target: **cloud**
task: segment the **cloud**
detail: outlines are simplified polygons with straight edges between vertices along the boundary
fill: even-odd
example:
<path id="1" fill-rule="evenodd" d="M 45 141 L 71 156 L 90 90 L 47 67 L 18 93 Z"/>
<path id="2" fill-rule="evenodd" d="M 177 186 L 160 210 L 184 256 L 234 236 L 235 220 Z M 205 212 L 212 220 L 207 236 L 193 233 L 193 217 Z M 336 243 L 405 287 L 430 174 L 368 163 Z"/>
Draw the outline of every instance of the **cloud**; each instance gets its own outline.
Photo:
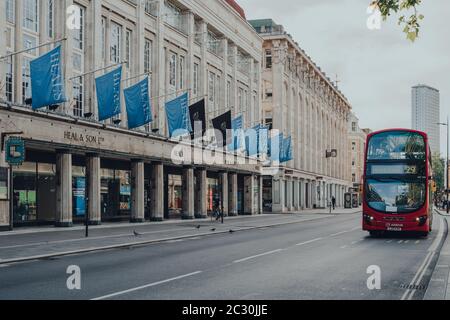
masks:
<path id="1" fill-rule="evenodd" d="M 425 17 L 419 39 L 414 44 L 407 41 L 395 16 L 382 23 L 382 30 L 372 31 L 365 26 L 368 16 L 366 12 L 370 0 L 239 0 L 249 19 L 266 18 L 273 18 L 276 23 L 284 25 L 285 29 L 329 76 L 334 79 L 337 73 L 341 81 L 340 87 L 351 103 L 360 120 L 361 126 L 376 129 L 391 127 L 411 127 L 411 86 L 420 83 L 426 83 L 439 89 L 441 93 L 441 117 L 445 118 L 449 112 L 450 96 L 450 50 L 448 14 L 450 10 L 450 1 L 446 0 L 423 1 L 419 10 Z M 441 150 L 445 150 L 445 139 L 440 139 L 444 142 Z"/>

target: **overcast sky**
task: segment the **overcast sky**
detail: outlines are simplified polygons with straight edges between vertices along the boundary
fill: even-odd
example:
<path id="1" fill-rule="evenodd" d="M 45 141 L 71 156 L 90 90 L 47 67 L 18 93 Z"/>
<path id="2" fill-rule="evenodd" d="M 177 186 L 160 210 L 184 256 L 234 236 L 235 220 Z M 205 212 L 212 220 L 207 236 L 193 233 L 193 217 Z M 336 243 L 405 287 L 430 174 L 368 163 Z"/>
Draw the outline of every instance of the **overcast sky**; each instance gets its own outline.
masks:
<path id="1" fill-rule="evenodd" d="M 422 83 L 438 88 L 441 94 L 441 121 L 445 120 L 450 109 L 450 0 L 424 0 L 419 10 L 424 16 L 420 38 L 414 43 L 409 42 L 398 25 L 396 16 L 382 23 L 381 30 L 370 31 L 365 24 L 369 15 L 365 12 L 371 0 L 238 0 L 239 4 L 244 8 L 248 19 L 273 18 L 276 23 L 284 25 L 285 29 L 326 73 L 334 80 L 337 74 L 340 81 L 340 88 L 349 100 L 360 121 L 361 127 L 368 127 L 375 130 L 391 127 L 411 127 L 411 86 Z M 445 129 L 441 135 L 441 153 L 446 151 Z"/>

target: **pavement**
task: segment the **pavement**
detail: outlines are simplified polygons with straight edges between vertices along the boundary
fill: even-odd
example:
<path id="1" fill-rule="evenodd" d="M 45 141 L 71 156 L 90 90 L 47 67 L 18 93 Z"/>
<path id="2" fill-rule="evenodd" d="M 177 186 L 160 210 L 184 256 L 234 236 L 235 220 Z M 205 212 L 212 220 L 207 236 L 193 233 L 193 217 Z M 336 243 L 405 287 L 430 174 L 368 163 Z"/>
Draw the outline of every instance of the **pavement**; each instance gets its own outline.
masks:
<path id="1" fill-rule="evenodd" d="M 268 214 L 253 216 L 225 217 L 223 226 L 220 222 L 209 219 L 189 220 L 185 221 L 179 220 L 169 220 L 162 222 L 152 222 L 140 224 L 120 223 L 112 223 L 89 227 L 89 238 L 85 237 L 85 226 L 76 226 L 71 228 L 37 227 L 16 229 L 15 231 L 0 233 L 0 265 L 5 264 L 72 254 L 83 253 L 147 244 L 191 238 L 201 236 L 210 236 L 224 233 L 245 231 L 257 228 L 302 222 L 317 219 L 322 219 L 330 216 L 329 210 L 308 210 L 297 213 L 283 214 Z M 360 211 L 359 209 L 338 209 L 331 214 L 343 214 Z"/>
<path id="2" fill-rule="evenodd" d="M 144 236 L 150 239 L 164 239 L 157 242 L 86 253 L 58 256 L 15 263 L 4 263 L 0 265 L 0 299 L 127 300 L 298 300 L 338 299 L 365 300 L 423 300 L 433 286 L 432 278 L 443 255 L 439 253 L 447 234 L 447 224 L 443 217 L 436 215 L 435 229 L 426 239 L 411 235 L 389 234 L 380 238 L 373 238 L 361 230 L 361 212 L 341 210 L 332 216 L 323 212 L 307 212 L 290 215 L 266 215 L 255 217 L 229 218 L 223 227 L 209 221 L 178 222 L 162 224 L 158 226 L 132 226 L 140 232 L 155 232 Z M 54 237 L 49 242 L 64 241 L 57 239 L 71 237 L 80 248 L 82 230 L 64 231 L 62 236 L 59 231 L 0 236 L 2 247 L 0 257 L 12 256 L 11 250 L 5 247 L 25 245 L 42 238 L 42 234 Z M 134 230 L 129 227 L 103 227 L 92 231 L 94 236 L 116 236 L 122 240 L 137 241 L 130 236 L 119 235 Z M 66 286 L 70 276 L 67 272 L 69 266 L 78 266 L 80 271 L 80 289 L 71 290 Z M 368 286 L 373 270 L 380 270 L 380 287 Z M 20 251 L 35 252 L 26 247 L 17 247 L 15 251 Z M 212 226 L 224 231 L 223 233 L 211 233 Z M 97 241 L 115 241 L 115 237 Z M 230 233 L 229 229 L 241 231 Z M 183 238 L 187 234 L 192 236 Z"/>
<path id="3" fill-rule="evenodd" d="M 439 257 L 434 270 L 431 276 L 430 283 L 428 289 L 424 298 L 426 300 L 450 300 L 450 241 L 448 238 L 444 243 L 439 253 Z M 450 222 L 449 216 L 447 216 L 446 212 L 441 210 L 437 210 L 436 212 L 442 215 L 444 219 L 446 219 L 447 223 Z"/>

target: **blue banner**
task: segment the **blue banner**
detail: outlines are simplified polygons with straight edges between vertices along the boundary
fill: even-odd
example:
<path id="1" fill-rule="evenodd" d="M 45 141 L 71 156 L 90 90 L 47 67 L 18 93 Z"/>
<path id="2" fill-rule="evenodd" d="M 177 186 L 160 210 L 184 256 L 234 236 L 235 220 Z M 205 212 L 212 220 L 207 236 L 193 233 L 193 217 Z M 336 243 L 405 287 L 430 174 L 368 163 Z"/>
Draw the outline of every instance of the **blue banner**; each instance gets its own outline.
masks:
<path id="1" fill-rule="evenodd" d="M 99 121 L 106 120 L 115 116 L 121 113 L 121 103 L 120 94 L 121 86 L 122 70 L 122 66 L 113 71 L 106 74 L 95 79 L 96 84 L 96 88 L 98 103 Z"/>
<path id="2" fill-rule="evenodd" d="M 57 47 L 40 57 L 30 62 L 30 70 L 32 93 L 32 106 L 33 110 L 48 106 L 62 103 L 66 101 L 61 68 L 61 46 L 57 46 Z"/>
<path id="3" fill-rule="evenodd" d="M 283 135 L 282 133 L 270 139 L 269 140 L 268 146 L 270 159 L 275 162 L 281 162 L 281 159 L 283 143 L 284 139 L 283 140 Z"/>
<path id="4" fill-rule="evenodd" d="M 287 138 L 282 140 L 282 149 L 280 155 L 280 161 L 281 163 L 290 161 L 291 159 L 292 161 L 292 137 L 290 136 Z"/>
<path id="5" fill-rule="evenodd" d="M 169 136 L 174 137 L 186 134 L 189 134 L 193 131 L 190 119 L 190 115 L 188 105 L 188 94 L 186 93 L 171 101 L 166 103 L 166 114 L 169 131 Z"/>
<path id="6" fill-rule="evenodd" d="M 268 153 L 269 127 L 264 126 L 260 126 L 259 130 L 258 139 L 258 153 L 261 155 L 266 154 Z"/>
<path id="7" fill-rule="evenodd" d="M 228 147 L 229 150 L 232 151 L 240 149 L 242 147 L 243 123 L 243 116 L 240 116 L 232 120 L 232 129 L 233 133 L 232 138 L 232 142 Z"/>
<path id="8" fill-rule="evenodd" d="M 136 84 L 124 90 L 124 94 L 126 105 L 127 112 L 128 124 L 129 129 L 137 128 L 146 125 L 152 121 L 152 117 L 150 101 L 149 96 L 149 82 L 147 78 Z"/>
<path id="9" fill-rule="evenodd" d="M 73 189 L 73 196 L 74 200 L 73 202 L 74 206 L 74 210 L 75 216 L 79 217 L 80 216 L 84 216 L 86 213 L 86 198 L 85 194 L 86 190 L 86 179 L 83 177 L 76 177 L 74 178 Z"/>
<path id="10" fill-rule="evenodd" d="M 258 137 L 259 133 L 260 125 L 259 125 L 251 129 L 247 130 L 246 129 L 245 138 L 247 154 L 249 156 L 254 156 L 258 154 Z"/>

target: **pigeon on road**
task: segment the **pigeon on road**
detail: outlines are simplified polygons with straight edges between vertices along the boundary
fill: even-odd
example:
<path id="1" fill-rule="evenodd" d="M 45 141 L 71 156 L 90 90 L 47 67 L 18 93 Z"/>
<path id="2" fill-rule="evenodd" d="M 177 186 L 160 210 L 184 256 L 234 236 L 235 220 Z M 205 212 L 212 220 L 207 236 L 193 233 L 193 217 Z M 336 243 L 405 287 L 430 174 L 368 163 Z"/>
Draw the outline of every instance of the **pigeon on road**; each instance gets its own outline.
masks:
<path id="1" fill-rule="evenodd" d="M 134 230 L 133 233 L 135 237 L 138 237 L 142 235 Z"/>

